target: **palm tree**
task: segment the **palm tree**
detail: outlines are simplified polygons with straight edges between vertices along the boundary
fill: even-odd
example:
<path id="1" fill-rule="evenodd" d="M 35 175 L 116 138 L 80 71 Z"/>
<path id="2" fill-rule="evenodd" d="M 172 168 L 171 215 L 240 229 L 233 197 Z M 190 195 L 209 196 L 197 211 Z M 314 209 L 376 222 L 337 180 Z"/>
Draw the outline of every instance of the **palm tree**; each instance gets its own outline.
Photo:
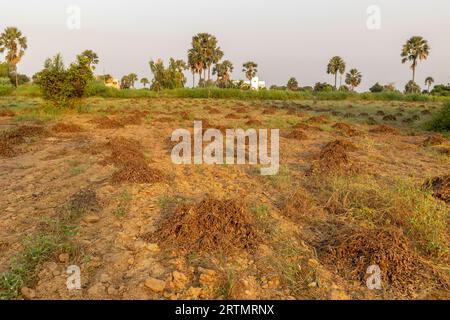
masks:
<path id="1" fill-rule="evenodd" d="M 146 87 L 146 85 L 150 83 L 148 79 L 144 77 L 144 78 L 141 79 L 140 82 L 143 86 L 145 89 Z"/>
<path id="2" fill-rule="evenodd" d="M 349 85 L 352 91 L 358 86 L 360 85 L 362 80 L 362 76 L 360 72 L 356 69 L 351 69 L 346 75 L 345 82 L 348 86 Z"/>
<path id="3" fill-rule="evenodd" d="M 336 56 L 331 58 L 327 67 L 327 73 L 330 74 L 334 75 L 335 79 L 335 81 L 334 88 L 337 89 L 337 74 L 339 73 L 342 75 L 345 71 L 346 66 L 344 61 L 340 56 Z"/>
<path id="4" fill-rule="evenodd" d="M 24 55 L 27 48 L 27 39 L 22 35 L 21 31 L 14 27 L 7 27 L 4 31 L 0 36 L 0 53 L 2 53 L 6 50 L 7 52 L 5 58 L 9 65 L 11 66 L 15 73 L 16 87 L 18 87 L 18 80 L 17 65 L 21 59 Z"/>
<path id="5" fill-rule="evenodd" d="M 247 79 L 251 82 L 252 78 L 256 77 L 258 64 L 252 61 L 249 61 L 245 63 L 244 62 L 242 72 L 244 72 Z"/>
<path id="6" fill-rule="evenodd" d="M 135 86 L 135 82 L 138 80 L 138 76 L 135 73 L 131 73 L 128 75 L 128 79 L 130 83 L 130 85 L 134 90 Z"/>
<path id="7" fill-rule="evenodd" d="M 430 50 L 427 40 L 420 36 L 413 36 L 405 43 L 402 49 L 401 55 L 403 64 L 408 61 L 412 62 L 411 67 L 413 74 L 412 81 L 415 82 L 415 74 L 418 61 L 427 59 L 429 54 Z"/>
<path id="8" fill-rule="evenodd" d="M 96 66 L 99 62 L 99 58 L 97 54 L 94 51 L 90 50 L 86 50 L 81 53 L 81 56 L 83 56 L 87 59 L 89 67 L 93 72 L 95 69 L 95 64 Z"/>
<path id="9" fill-rule="evenodd" d="M 200 81 L 201 80 L 202 66 L 202 62 L 200 54 L 200 52 L 194 48 L 188 50 L 188 66 L 191 72 L 192 72 L 193 80 L 193 88 L 195 85 L 195 74 L 199 74 Z"/>
<path id="10" fill-rule="evenodd" d="M 430 89 L 432 84 L 435 82 L 433 78 L 430 76 L 426 78 L 425 81 L 425 85 L 429 86 L 428 87 L 428 93 L 430 93 Z"/>
<path id="11" fill-rule="evenodd" d="M 222 63 L 218 63 L 214 66 L 213 71 L 213 75 L 217 75 L 217 81 L 220 87 L 228 87 L 230 80 L 230 75 L 233 71 L 234 67 L 232 63 L 228 60 L 224 60 Z"/>

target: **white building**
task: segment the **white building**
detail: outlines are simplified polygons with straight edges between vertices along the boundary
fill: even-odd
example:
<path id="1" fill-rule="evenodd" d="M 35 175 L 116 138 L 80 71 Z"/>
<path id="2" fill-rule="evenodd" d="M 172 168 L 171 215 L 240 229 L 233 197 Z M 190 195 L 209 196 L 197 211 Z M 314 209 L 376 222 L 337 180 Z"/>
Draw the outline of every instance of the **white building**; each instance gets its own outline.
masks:
<path id="1" fill-rule="evenodd" d="M 256 77 L 253 77 L 251 81 L 244 81 L 245 84 L 250 85 L 251 89 L 256 90 L 262 89 L 266 88 L 266 84 L 265 81 L 261 81 L 260 82 L 259 77 L 255 76 Z"/>

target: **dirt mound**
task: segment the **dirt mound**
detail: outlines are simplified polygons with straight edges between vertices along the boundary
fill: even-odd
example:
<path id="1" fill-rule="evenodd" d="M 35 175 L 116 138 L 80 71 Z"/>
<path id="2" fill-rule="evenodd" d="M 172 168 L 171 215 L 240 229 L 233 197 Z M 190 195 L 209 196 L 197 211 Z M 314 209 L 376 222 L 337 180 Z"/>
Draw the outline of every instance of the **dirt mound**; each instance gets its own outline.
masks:
<path id="1" fill-rule="evenodd" d="M 381 272 L 381 281 L 384 288 L 390 287 L 401 292 L 406 293 L 413 290 L 423 284 L 425 271 L 426 267 L 420 263 L 418 258 L 407 239 L 400 230 L 392 228 L 387 228 L 367 229 L 359 228 L 357 229 L 348 227 L 343 229 L 337 230 L 319 245 L 318 250 L 319 256 L 324 264 L 334 269 L 340 274 L 346 278 L 360 281 L 365 284 L 368 276 L 367 271 L 368 267 L 374 265 L 379 265 Z"/>
<path id="2" fill-rule="evenodd" d="M 254 251 L 261 239 L 253 216 L 243 204 L 234 200 L 219 200 L 208 198 L 198 203 L 181 205 L 176 208 L 173 213 L 161 222 L 155 235 L 147 235 L 143 237 L 147 241 L 155 238 L 161 243 L 185 252 L 209 253 L 213 251 L 220 251 L 224 253 L 232 252 L 240 249 Z"/>
<path id="3" fill-rule="evenodd" d="M 15 114 L 12 110 L 8 109 L 0 109 L 0 117 L 11 117 L 15 116 Z"/>
<path id="4" fill-rule="evenodd" d="M 108 117 L 100 117 L 102 118 L 97 118 L 90 121 L 91 123 L 96 124 L 96 128 L 101 129 L 114 129 L 123 128 L 124 126 L 124 124 L 112 118 Z"/>
<path id="5" fill-rule="evenodd" d="M 449 204 L 450 204 L 450 175 L 445 175 L 440 177 L 436 177 L 431 179 L 425 183 L 425 187 L 429 187 L 433 190 L 433 194 L 436 198 L 440 199 Z"/>
<path id="6" fill-rule="evenodd" d="M 384 121 L 396 121 L 397 119 L 395 115 L 385 115 L 383 118 Z"/>
<path id="7" fill-rule="evenodd" d="M 170 123 L 174 121 L 174 119 L 167 117 L 160 117 L 162 118 L 158 118 L 154 120 L 155 122 L 166 123 Z"/>
<path id="8" fill-rule="evenodd" d="M 66 206 L 71 214 L 83 214 L 95 212 L 100 209 L 100 204 L 95 191 L 89 188 L 81 190 L 74 195 L 72 197 Z"/>
<path id="9" fill-rule="evenodd" d="M 136 113 L 133 113 L 131 114 L 121 118 L 120 121 L 123 125 L 141 125 L 143 122 L 142 118 L 144 117 L 140 114 Z"/>
<path id="10" fill-rule="evenodd" d="M 395 128 L 385 125 L 380 125 L 376 127 L 371 129 L 370 131 L 371 133 L 386 134 L 397 134 L 398 132 Z"/>
<path id="11" fill-rule="evenodd" d="M 314 116 L 308 119 L 309 122 L 325 124 L 326 123 L 328 123 L 329 119 L 327 116 L 323 116 L 324 115 L 320 116 Z"/>
<path id="12" fill-rule="evenodd" d="M 14 157 L 20 153 L 19 146 L 24 143 L 29 139 L 34 137 L 38 137 L 46 135 L 47 131 L 43 127 L 35 126 L 28 126 L 26 125 L 18 127 L 18 128 L 3 132 L 0 135 L 0 157 Z"/>
<path id="13" fill-rule="evenodd" d="M 306 174 L 331 174 L 335 173 L 352 171 L 355 169 L 350 158 L 349 151 L 356 151 L 357 149 L 355 145 L 352 142 L 344 140 L 335 140 L 325 145 L 321 151 L 320 155 L 318 160 L 313 163 L 310 169 Z"/>
<path id="14" fill-rule="evenodd" d="M 442 134 L 435 134 L 437 135 L 430 136 L 423 141 L 423 146 L 432 146 L 439 145 L 445 142 L 446 140 L 443 136 Z"/>
<path id="15" fill-rule="evenodd" d="M 82 127 L 76 124 L 70 123 L 65 123 L 59 122 L 51 128 L 52 131 L 58 133 L 74 133 L 83 131 Z"/>
<path id="16" fill-rule="evenodd" d="M 236 107 L 235 112 L 240 113 L 247 113 L 248 111 L 248 109 L 243 107 L 239 107 L 241 108 L 237 108 Z"/>
<path id="17" fill-rule="evenodd" d="M 264 115 L 272 115 L 276 113 L 276 109 L 274 108 L 267 108 L 261 113 Z"/>
<path id="18" fill-rule="evenodd" d="M 350 137 L 355 136 L 358 134 L 358 131 L 353 128 L 349 125 L 345 123 L 340 123 L 340 122 L 333 125 L 333 128 L 338 130 L 343 134 Z"/>
<path id="19" fill-rule="evenodd" d="M 308 137 L 305 132 L 299 129 L 294 129 L 286 136 L 288 139 L 303 140 L 307 139 Z"/>
<path id="20" fill-rule="evenodd" d="M 291 128 L 295 129 L 299 129 L 309 131 L 324 131 L 321 128 L 313 126 L 308 125 L 303 123 L 300 123 L 295 125 Z"/>
<path id="21" fill-rule="evenodd" d="M 312 206 L 310 201 L 309 196 L 306 190 L 302 188 L 299 188 L 291 195 L 285 200 L 284 204 L 283 213 L 289 218 L 296 220 L 310 213 Z"/>
<path id="22" fill-rule="evenodd" d="M 256 119 L 249 119 L 245 124 L 249 126 L 261 126 L 262 124 L 262 122 Z"/>
<path id="23" fill-rule="evenodd" d="M 227 115 L 226 114 L 225 119 L 238 119 L 242 118 L 238 115 L 234 113 L 231 113 Z"/>
<path id="24" fill-rule="evenodd" d="M 219 109 L 215 108 L 211 108 L 213 107 L 209 108 L 209 110 L 208 110 L 210 114 L 221 114 L 221 111 Z"/>
<path id="25" fill-rule="evenodd" d="M 113 164 L 120 169 L 114 173 L 111 180 L 116 183 L 121 183 L 125 182 L 132 183 L 153 183 L 163 181 L 163 173 L 159 170 L 150 168 L 147 163 L 144 155 L 141 151 L 142 147 L 138 141 L 119 137 L 107 143 L 107 147 L 111 150 L 111 155 L 104 160 L 104 164 Z"/>

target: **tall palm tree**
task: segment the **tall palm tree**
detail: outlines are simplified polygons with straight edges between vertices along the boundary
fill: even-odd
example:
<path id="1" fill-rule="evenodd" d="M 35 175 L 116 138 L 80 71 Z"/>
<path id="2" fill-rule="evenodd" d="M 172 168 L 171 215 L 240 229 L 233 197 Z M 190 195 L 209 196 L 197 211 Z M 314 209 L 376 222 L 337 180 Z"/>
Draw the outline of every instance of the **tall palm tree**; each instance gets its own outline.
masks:
<path id="1" fill-rule="evenodd" d="M 95 69 L 95 64 L 96 66 L 99 62 L 99 58 L 97 54 L 94 51 L 90 50 L 86 50 L 81 53 L 81 56 L 83 56 L 87 59 L 89 67 L 93 72 Z"/>
<path id="2" fill-rule="evenodd" d="M 22 35 L 21 31 L 14 27 L 7 27 L 4 31 L 0 36 L 0 53 L 4 53 L 5 49 L 7 52 L 5 58 L 9 65 L 13 69 L 15 73 L 16 87 L 18 87 L 18 80 L 17 65 L 21 59 L 24 55 L 27 48 L 27 39 Z"/>
<path id="3" fill-rule="evenodd" d="M 430 89 L 432 84 L 435 82 L 433 78 L 430 76 L 426 78 L 425 81 L 425 86 L 426 84 L 428 88 L 427 92 L 428 90 L 428 93 L 430 93 Z"/>
<path id="4" fill-rule="evenodd" d="M 327 73 L 330 74 L 334 75 L 335 79 L 335 83 L 334 86 L 336 90 L 337 88 L 337 76 L 339 72 L 342 75 L 345 71 L 346 66 L 344 61 L 341 57 L 337 56 L 335 56 L 331 58 L 327 67 Z"/>
<path id="5" fill-rule="evenodd" d="M 145 89 L 146 87 L 146 85 L 150 83 L 148 79 L 144 77 L 144 78 L 141 79 L 140 82 L 143 86 Z"/>
<path id="6" fill-rule="evenodd" d="M 190 48 L 188 52 L 188 66 L 191 72 L 192 72 L 193 82 L 193 87 L 195 87 L 195 74 L 199 74 L 199 81 L 201 80 L 202 66 L 202 62 L 200 52 L 194 48 Z"/>
<path id="7" fill-rule="evenodd" d="M 404 44 L 402 50 L 401 55 L 403 64 L 408 61 L 412 62 L 411 67 L 413 72 L 412 81 L 415 82 L 415 74 L 418 61 L 427 59 L 429 54 L 430 50 L 427 40 L 420 36 L 413 36 Z"/>
<path id="8" fill-rule="evenodd" d="M 352 91 L 358 86 L 361 84 L 362 78 L 362 74 L 356 69 L 351 69 L 346 75 L 345 82 L 348 86 L 349 85 Z"/>
<path id="9" fill-rule="evenodd" d="M 252 61 L 249 61 L 245 63 L 244 62 L 242 72 L 244 72 L 247 79 L 251 82 L 252 78 L 256 76 L 258 64 Z"/>
<path id="10" fill-rule="evenodd" d="M 130 85 L 134 90 L 135 86 L 135 82 L 138 80 L 138 76 L 135 73 L 131 73 L 128 75 L 129 83 L 130 81 Z"/>
<path id="11" fill-rule="evenodd" d="M 224 60 L 222 63 L 218 63 L 214 66 L 213 71 L 213 75 L 217 75 L 217 81 L 220 87 L 228 87 L 230 80 L 230 75 L 233 71 L 234 67 L 232 63 L 228 60 Z"/>

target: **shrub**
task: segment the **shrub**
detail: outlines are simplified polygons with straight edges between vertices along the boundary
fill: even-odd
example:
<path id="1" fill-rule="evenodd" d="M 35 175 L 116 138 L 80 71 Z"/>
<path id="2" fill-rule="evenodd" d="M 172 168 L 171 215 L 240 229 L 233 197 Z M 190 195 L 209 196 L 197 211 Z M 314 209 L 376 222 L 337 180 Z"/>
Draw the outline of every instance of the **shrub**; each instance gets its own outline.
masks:
<path id="1" fill-rule="evenodd" d="M 421 89 L 419 85 L 415 82 L 411 80 L 406 84 L 405 89 L 405 94 L 419 94 L 421 93 Z"/>
<path id="2" fill-rule="evenodd" d="M 436 131 L 450 131 L 450 102 L 447 102 L 438 113 L 434 116 L 432 120 L 425 124 L 427 130 Z"/>
<path id="3" fill-rule="evenodd" d="M 87 84 L 93 79 L 93 74 L 85 57 L 81 56 L 77 56 L 77 61 L 73 63 L 67 68 L 65 68 L 61 55 L 57 54 L 53 59 L 47 59 L 43 70 L 38 73 L 36 79 L 36 83 L 40 86 L 44 98 L 52 101 L 59 106 L 64 106 L 71 102 L 75 99 L 84 97 L 86 93 Z"/>
<path id="4" fill-rule="evenodd" d="M 317 82 L 319 83 L 316 83 L 313 90 L 315 91 L 313 92 L 330 92 L 334 90 L 334 87 L 331 85 L 327 83 L 323 83 Z"/>
<path id="5" fill-rule="evenodd" d="M 443 85 L 436 85 L 431 92 L 431 94 L 437 96 L 441 96 L 450 97 L 450 83 L 449 85 L 445 85 L 441 84 Z"/>
<path id="6" fill-rule="evenodd" d="M 4 77 L 0 77 L 0 96 L 8 95 L 11 94 L 14 88 L 9 78 Z"/>
<path id="7" fill-rule="evenodd" d="M 370 89 L 369 88 L 370 92 L 374 93 L 378 93 L 383 92 L 384 88 L 382 85 L 377 82 L 378 83 L 375 83 Z"/>

